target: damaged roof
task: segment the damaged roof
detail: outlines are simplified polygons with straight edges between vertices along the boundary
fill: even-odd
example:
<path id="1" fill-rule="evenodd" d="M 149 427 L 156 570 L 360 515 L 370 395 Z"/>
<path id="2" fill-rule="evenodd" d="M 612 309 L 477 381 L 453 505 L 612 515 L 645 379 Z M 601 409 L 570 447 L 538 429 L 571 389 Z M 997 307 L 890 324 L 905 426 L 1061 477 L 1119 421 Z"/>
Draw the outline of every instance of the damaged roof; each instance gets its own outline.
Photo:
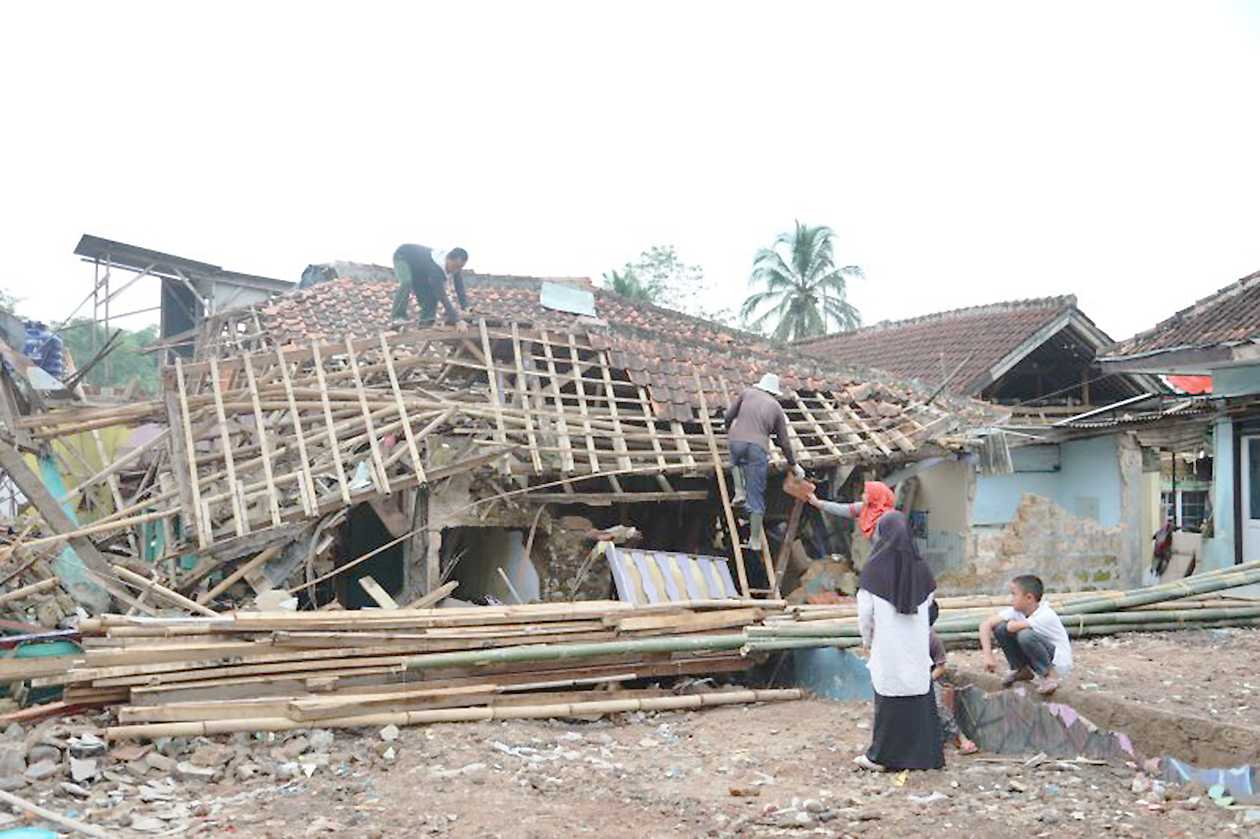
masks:
<path id="1" fill-rule="evenodd" d="M 797 342 L 804 351 L 840 363 L 881 369 L 893 375 L 935 385 L 959 367 L 948 387 L 954 394 L 974 396 L 1070 322 L 1103 346 L 1111 340 L 1077 309 L 1075 296 L 1067 295 L 970 307 L 893 322 L 885 322 L 847 332 Z"/>
<path id="2" fill-rule="evenodd" d="M 897 406 L 927 397 L 914 386 L 879 373 L 792 351 L 755 334 L 727 327 L 656 305 L 632 301 L 583 279 L 471 274 L 464 275 L 472 315 L 491 321 L 515 321 L 538 328 L 582 332 L 608 350 L 611 365 L 623 369 L 634 384 L 649 388 L 655 402 L 670 404 L 677 419 L 691 419 L 695 401 L 694 369 L 718 382 L 725 380 L 733 388 L 752 384 L 768 371 L 779 374 L 786 389 L 814 391 L 856 388 L 857 401 L 865 402 L 871 416 L 892 416 L 901 410 Z M 278 345 L 374 336 L 391 328 L 391 303 L 398 284 L 339 278 L 275 300 L 258 311 L 263 332 Z M 547 308 L 541 304 L 540 290 L 546 282 L 579 286 L 595 295 L 596 319 Z M 988 413 L 976 403 L 953 405 L 954 411 Z M 725 395 L 706 383 L 709 399 L 720 399 Z"/>
<path id="3" fill-rule="evenodd" d="M 1154 327 L 1108 349 L 1103 360 L 1112 361 L 1182 351 L 1248 343 L 1260 336 L 1260 270 L 1243 278 L 1175 314 Z"/>

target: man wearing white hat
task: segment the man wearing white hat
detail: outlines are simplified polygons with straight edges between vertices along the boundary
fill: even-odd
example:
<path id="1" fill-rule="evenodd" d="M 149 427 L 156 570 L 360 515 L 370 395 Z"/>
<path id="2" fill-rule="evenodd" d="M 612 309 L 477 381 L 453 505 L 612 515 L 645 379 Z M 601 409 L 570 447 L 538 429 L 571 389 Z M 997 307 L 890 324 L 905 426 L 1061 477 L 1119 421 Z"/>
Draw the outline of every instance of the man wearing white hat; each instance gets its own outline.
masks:
<path id="1" fill-rule="evenodd" d="M 765 495 L 769 458 L 769 439 L 772 434 L 797 477 L 804 477 L 804 470 L 796 462 L 788 434 L 787 418 L 777 399 L 782 395 L 778 375 L 766 372 L 756 386 L 746 388 L 726 411 L 725 419 L 736 487 L 735 504 L 745 499 L 750 516 L 751 534 L 749 548 L 759 551 L 763 538 L 763 524 L 766 508 Z"/>

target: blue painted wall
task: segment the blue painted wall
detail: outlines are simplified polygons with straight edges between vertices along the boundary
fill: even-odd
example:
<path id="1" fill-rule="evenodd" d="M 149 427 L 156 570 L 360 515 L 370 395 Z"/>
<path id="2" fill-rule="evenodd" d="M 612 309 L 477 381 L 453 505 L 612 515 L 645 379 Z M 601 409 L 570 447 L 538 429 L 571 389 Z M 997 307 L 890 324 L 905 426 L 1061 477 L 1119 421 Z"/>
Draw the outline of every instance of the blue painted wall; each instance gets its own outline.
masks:
<path id="1" fill-rule="evenodd" d="M 810 691 L 818 696 L 840 701 L 852 701 L 871 700 L 874 695 L 869 672 L 865 661 L 848 651 L 833 648 L 791 650 L 793 684 Z"/>
<path id="2" fill-rule="evenodd" d="M 1121 523 L 1123 484 L 1120 471 L 1116 435 L 1109 435 L 1090 439 L 1069 441 L 1056 446 L 1021 447 L 1012 451 L 1015 474 L 978 477 L 973 522 L 977 525 L 1005 525 L 1013 519 L 1022 496 L 1027 492 L 1048 498 L 1072 514 L 1093 519 L 1105 527 L 1113 527 Z"/>

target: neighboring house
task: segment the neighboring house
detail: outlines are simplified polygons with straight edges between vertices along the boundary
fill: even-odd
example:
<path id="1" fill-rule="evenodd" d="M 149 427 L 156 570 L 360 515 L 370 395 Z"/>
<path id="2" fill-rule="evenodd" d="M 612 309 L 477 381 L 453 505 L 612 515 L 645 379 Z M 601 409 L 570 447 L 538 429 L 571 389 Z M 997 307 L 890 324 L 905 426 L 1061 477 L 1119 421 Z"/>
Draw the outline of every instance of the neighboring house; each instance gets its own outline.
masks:
<path id="1" fill-rule="evenodd" d="M 1195 303 L 1154 327 L 1107 350 L 1098 360 L 1103 370 L 1122 374 L 1211 376 L 1211 400 L 1216 409 L 1204 446 L 1212 461 L 1211 488 L 1207 500 L 1211 513 L 1202 524 L 1202 567 L 1211 569 L 1260 558 L 1260 404 L 1260 272 L 1256 272 Z M 1177 498 L 1183 518 L 1186 512 L 1187 497 Z M 1192 516 L 1201 497 L 1196 495 L 1189 500 Z M 1201 469 L 1194 477 L 1202 481 Z"/>
<path id="2" fill-rule="evenodd" d="M 1142 375 L 1099 376 L 1095 362 L 1097 353 L 1114 342 L 1077 307 L 1075 296 L 1068 295 L 977 306 L 880 324 L 796 343 L 803 351 L 841 363 L 882 370 L 903 379 L 917 380 L 931 389 L 948 380 L 947 389 L 957 395 L 972 397 L 1014 408 L 1017 414 L 1062 416 L 1164 388 L 1155 377 Z"/>
<path id="3" fill-rule="evenodd" d="M 1133 433 L 1104 418 L 1090 427 L 1068 428 L 1064 421 L 1096 411 L 1094 406 L 1123 403 L 1167 390 L 1158 377 L 1139 373 L 1110 375 L 1097 369 L 1096 354 L 1113 341 L 1077 307 L 1074 295 L 978 306 L 877 325 L 799 343 L 802 350 L 834 361 L 868 366 L 936 388 L 1002 405 L 1012 410 L 1010 421 L 992 435 L 1009 445 L 1009 464 L 991 464 L 974 457 L 941 461 L 918 471 L 919 486 L 914 506 L 922 523 L 923 550 L 950 590 L 1001 591 L 1011 575 L 1028 571 L 1040 573 L 1055 589 L 1120 587 L 1139 584 L 1150 555 L 1145 551 L 1155 513 L 1137 514 L 1158 502 L 1159 484 Z"/>
<path id="4" fill-rule="evenodd" d="M 155 278 L 160 282 L 159 333 L 162 344 L 176 347 L 178 352 L 186 357 L 192 355 L 192 340 L 204 320 L 224 311 L 257 304 L 295 287 L 293 282 L 225 270 L 219 266 L 141 247 L 83 234 L 73 253 L 93 264 L 95 289 L 87 300 L 93 303 L 92 318 L 103 323 L 108 328 L 111 320 L 146 312 L 121 312 L 114 299 L 132 285 L 146 278 Z M 115 271 L 128 276 L 112 276 Z"/>

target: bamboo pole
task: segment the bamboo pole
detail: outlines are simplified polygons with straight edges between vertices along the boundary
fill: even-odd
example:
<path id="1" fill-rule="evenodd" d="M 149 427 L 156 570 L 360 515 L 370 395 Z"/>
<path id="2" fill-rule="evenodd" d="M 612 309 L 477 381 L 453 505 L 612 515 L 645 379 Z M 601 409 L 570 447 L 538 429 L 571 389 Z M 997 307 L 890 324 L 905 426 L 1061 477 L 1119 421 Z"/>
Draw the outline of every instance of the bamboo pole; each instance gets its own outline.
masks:
<path id="1" fill-rule="evenodd" d="M 776 690 L 739 690 L 679 696 L 513 706 L 487 706 L 370 714 L 320 720 L 319 728 L 346 728 L 391 725 L 405 726 L 450 722 L 465 722 L 500 719 L 536 719 L 595 716 L 642 711 L 685 710 L 736 704 L 799 700 L 803 694 L 797 689 Z M 275 717 L 127 725 L 111 727 L 106 730 L 106 739 L 113 740 L 141 737 L 152 738 L 167 736 L 211 736 L 219 734 L 266 731 L 278 732 L 311 727 L 311 722 Z"/>
<path id="2" fill-rule="evenodd" d="M 6 803 L 15 808 L 31 814 L 73 832 L 99 839 L 115 839 L 116 834 L 104 830 L 84 822 L 68 817 L 34 804 L 8 792 L 0 790 L 0 802 Z"/>
<path id="3" fill-rule="evenodd" d="M 22 599 L 57 587 L 60 583 L 58 578 L 54 577 L 1 594 L 0 595 L 0 604 L 3 604 Z"/>
<path id="4" fill-rule="evenodd" d="M 1204 621 L 1260 618 L 1260 606 L 1240 606 L 1197 609 L 1179 609 L 1159 610 L 1137 609 L 1131 611 L 1094 613 L 1061 617 L 1065 628 L 1120 624 L 1167 623 L 1186 625 Z M 860 636 L 856 621 L 844 621 L 828 622 L 817 621 L 802 625 L 748 626 L 746 632 L 750 639 L 783 638 L 852 638 Z M 980 619 L 963 621 L 938 621 L 933 629 L 940 635 L 955 633 L 975 633 L 988 614 Z"/>
<path id="5" fill-rule="evenodd" d="M 212 617 L 220 617 L 217 613 L 186 597 L 138 574 L 123 566 L 116 564 L 112 566 L 115 573 L 119 578 L 131 583 L 135 586 L 171 603 L 183 609 L 199 614 Z"/>
<path id="6" fill-rule="evenodd" d="M 286 545 L 274 545 L 267 548 L 250 560 L 242 564 L 231 574 L 215 586 L 197 598 L 197 603 L 204 605 L 212 601 L 251 571 L 260 567 L 273 558 L 281 553 Z"/>
<path id="7" fill-rule="evenodd" d="M 557 661 L 634 653 L 662 653 L 729 650 L 738 648 L 747 640 L 743 634 L 720 634 L 690 637 L 667 637 L 573 644 L 548 644 L 508 647 L 498 649 L 425 654 L 409 658 L 404 665 L 408 670 L 424 670 L 466 666 L 479 666 L 538 661 Z"/>

